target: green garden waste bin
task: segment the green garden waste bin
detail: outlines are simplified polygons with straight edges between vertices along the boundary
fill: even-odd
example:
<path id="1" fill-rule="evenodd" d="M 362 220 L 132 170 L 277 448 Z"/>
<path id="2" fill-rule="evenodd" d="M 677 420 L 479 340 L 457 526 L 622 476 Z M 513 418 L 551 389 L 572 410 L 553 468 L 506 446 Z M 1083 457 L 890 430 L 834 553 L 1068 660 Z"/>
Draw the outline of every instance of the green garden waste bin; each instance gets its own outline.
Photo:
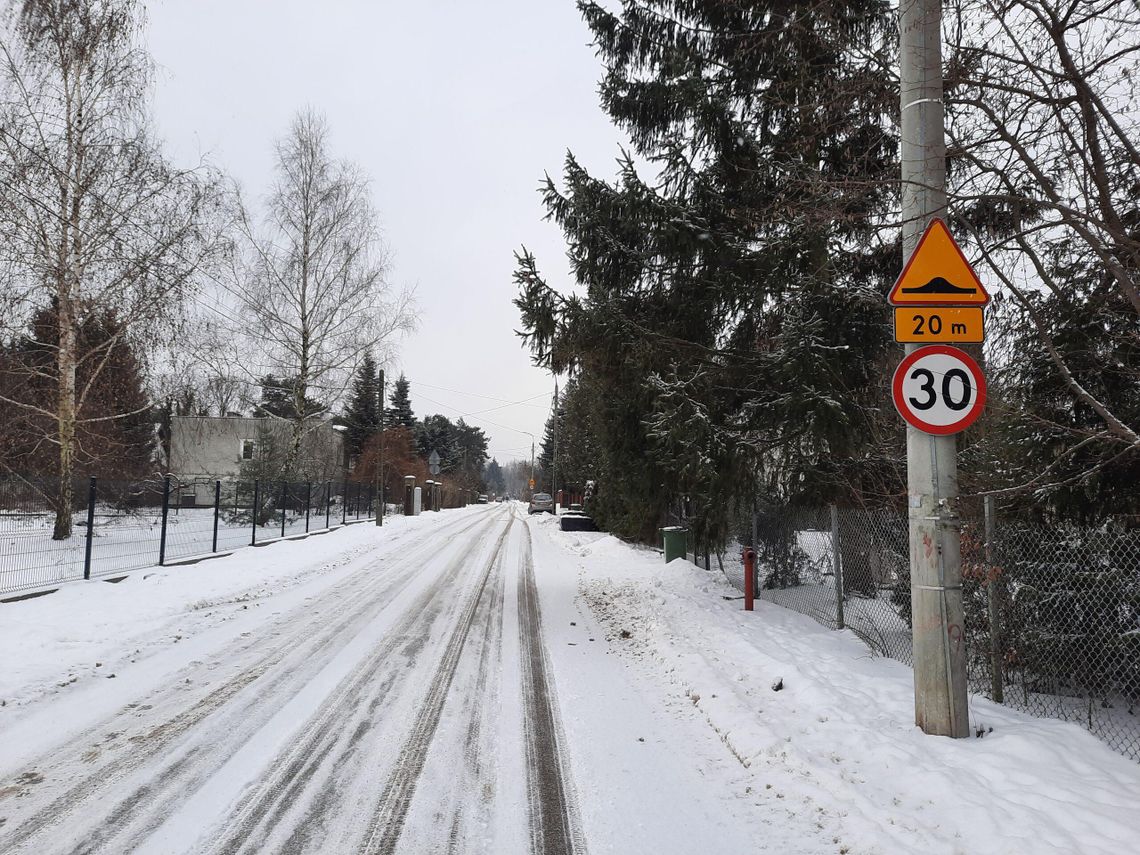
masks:
<path id="1" fill-rule="evenodd" d="M 685 559 L 688 530 L 678 526 L 670 526 L 662 529 L 664 555 L 666 563 L 678 558 Z"/>

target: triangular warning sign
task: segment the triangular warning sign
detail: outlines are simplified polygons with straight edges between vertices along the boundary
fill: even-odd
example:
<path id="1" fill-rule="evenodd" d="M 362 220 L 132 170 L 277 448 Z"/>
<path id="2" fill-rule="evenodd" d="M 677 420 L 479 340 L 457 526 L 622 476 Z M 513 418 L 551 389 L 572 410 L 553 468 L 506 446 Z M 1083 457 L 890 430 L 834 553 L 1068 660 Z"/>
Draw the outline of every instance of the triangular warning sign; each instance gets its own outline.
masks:
<path id="1" fill-rule="evenodd" d="M 889 303 L 896 306 L 983 306 L 989 302 L 990 296 L 973 270 L 942 220 L 937 218 L 930 223 L 888 296 Z"/>

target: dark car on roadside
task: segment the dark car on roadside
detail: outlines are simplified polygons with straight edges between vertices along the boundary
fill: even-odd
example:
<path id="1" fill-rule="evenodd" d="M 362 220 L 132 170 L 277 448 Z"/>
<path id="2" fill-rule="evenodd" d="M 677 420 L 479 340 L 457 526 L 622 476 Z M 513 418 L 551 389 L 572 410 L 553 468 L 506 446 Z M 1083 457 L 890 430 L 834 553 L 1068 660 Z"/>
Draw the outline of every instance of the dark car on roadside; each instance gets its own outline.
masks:
<path id="1" fill-rule="evenodd" d="M 542 493 L 535 493 L 531 498 L 528 508 L 528 513 L 531 514 L 542 512 L 554 513 L 554 503 L 550 494 Z"/>

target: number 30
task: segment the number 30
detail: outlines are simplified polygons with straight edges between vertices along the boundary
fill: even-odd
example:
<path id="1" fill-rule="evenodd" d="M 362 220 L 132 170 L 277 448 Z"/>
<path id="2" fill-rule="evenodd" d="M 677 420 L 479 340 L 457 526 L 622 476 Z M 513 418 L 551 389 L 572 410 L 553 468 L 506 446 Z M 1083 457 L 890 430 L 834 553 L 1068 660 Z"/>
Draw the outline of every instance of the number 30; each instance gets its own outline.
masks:
<path id="1" fill-rule="evenodd" d="M 960 368 L 952 368 L 942 377 L 941 390 L 942 397 L 947 407 L 954 411 L 960 411 L 967 408 L 972 401 L 973 390 L 969 374 Z M 931 409 L 937 402 L 938 398 L 935 388 L 935 378 L 933 372 L 924 368 L 915 368 L 909 375 L 911 379 L 922 379 L 920 390 L 928 396 L 923 400 L 913 397 L 908 398 L 909 403 L 917 410 L 924 411 Z M 955 400 L 951 393 L 951 378 L 958 378 L 962 384 L 963 394 L 959 400 Z"/>

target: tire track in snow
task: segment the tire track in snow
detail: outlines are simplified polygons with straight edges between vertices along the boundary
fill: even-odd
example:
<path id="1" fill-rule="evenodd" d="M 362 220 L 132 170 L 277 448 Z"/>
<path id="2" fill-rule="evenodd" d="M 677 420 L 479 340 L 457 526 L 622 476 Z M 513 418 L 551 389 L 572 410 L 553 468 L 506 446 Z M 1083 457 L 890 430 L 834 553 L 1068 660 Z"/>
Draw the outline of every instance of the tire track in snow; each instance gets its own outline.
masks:
<path id="1" fill-rule="evenodd" d="M 415 579 L 422 557 L 438 546 L 428 539 L 399 557 L 389 573 L 372 573 L 384 559 L 370 562 L 330 589 L 256 630 L 241 647 L 222 652 L 223 658 L 238 658 L 274 639 L 269 650 L 224 683 L 178 713 L 121 742 L 120 753 L 92 769 L 81 753 L 86 746 L 79 746 L 38 768 L 82 769 L 78 781 L 0 836 L 4 851 L 13 851 L 65 823 L 67 816 L 85 806 L 99 792 L 112 787 L 173 748 L 189 732 L 222 709 L 238 720 L 239 726 L 221 735 L 211 746 L 197 746 L 177 758 L 112 808 L 99 811 L 104 819 L 73 852 L 94 852 L 104 846 L 144 809 L 162 801 L 163 796 L 178 797 L 186 788 L 185 776 L 227 757 L 237 738 L 246 736 L 274 711 L 264 698 L 281 692 L 309 672 L 281 669 L 239 706 L 230 709 L 230 701 L 289 657 L 313 664 L 328 660 L 354 633 L 352 628 L 372 617 L 378 600 L 396 595 Z M 91 730 L 95 732 L 125 733 L 138 728 L 137 711 L 183 706 L 187 674 L 196 677 L 215 666 L 200 663 L 179 673 L 171 688 L 164 688 L 129 705 Z M 481 517 L 440 526 L 446 531 L 458 523 L 453 539 L 487 520 Z M 209 683 L 208 672 L 200 682 Z"/>
<path id="2" fill-rule="evenodd" d="M 502 631 L 505 575 L 502 571 L 503 554 L 494 573 L 489 595 L 485 597 L 474 621 L 473 630 L 482 629 L 475 637 L 478 642 L 478 656 L 474 682 L 464 698 L 466 723 L 462 740 L 462 766 L 458 773 L 461 779 L 455 788 L 458 793 L 470 794 L 470 798 L 460 798 L 451 811 L 446 852 L 456 855 L 465 851 L 466 832 L 472 820 L 485 827 L 489 826 L 491 807 L 496 794 L 494 758 L 487 759 L 493 744 L 489 735 L 493 731 L 490 727 L 501 689 Z M 439 814 L 439 825 L 443 819 L 442 810 Z"/>
<path id="3" fill-rule="evenodd" d="M 429 636 L 435 619 L 444 606 L 443 592 L 454 585 L 456 572 L 468 555 L 461 553 L 439 572 L 435 580 L 404 613 L 385 641 L 338 686 L 292 743 L 292 747 L 274 761 L 271 776 L 243 800 L 236 814 L 227 818 L 225 835 L 209 851 L 228 855 L 261 851 L 265 841 L 285 819 L 322 766 L 331 758 L 335 768 L 342 768 L 351 760 L 372 716 L 385 698 L 409 677 L 408 669 L 391 661 L 398 647 L 423 646 Z M 324 819 L 323 810 L 337 801 L 334 797 L 335 781 L 314 796 L 311 809 L 293 831 L 285 848 L 289 851 L 303 851 L 308 843 L 307 827 Z M 377 679 L 387 665 L 393 669 L 384 680 Z M 480 588 L 486 575 L 480 577 Z"/>
<path id="4" fill-rule="evenodd" d="M 508 523 L 483 570 L 478 584 L 470 596 L 444 650 L 421 707 L 420 714 L 401 748 L 396 765 L 375 810 L 361 849 L 362 855 L 391 855 L 395 852 L 426 756 L 439 722 L 447 695 L 469 632 L 493 571 L 501 568 L 503 545 L 516 519 L 512 510 Z"/>
<path id="5" fill-rule="evenodd" d="M 525 737 L 526 749 L 531 850 L 534 855 L 581 855 L 585 852 L 568 770 L 561 753 L 560 745 L 564 742 L 556 709 L 553 680 L 549 672 L 542 636 L 541 614 L 533 566 L 530 530 L 527 526 L 520 560 L 519 625 L 521 649 Z"/>

